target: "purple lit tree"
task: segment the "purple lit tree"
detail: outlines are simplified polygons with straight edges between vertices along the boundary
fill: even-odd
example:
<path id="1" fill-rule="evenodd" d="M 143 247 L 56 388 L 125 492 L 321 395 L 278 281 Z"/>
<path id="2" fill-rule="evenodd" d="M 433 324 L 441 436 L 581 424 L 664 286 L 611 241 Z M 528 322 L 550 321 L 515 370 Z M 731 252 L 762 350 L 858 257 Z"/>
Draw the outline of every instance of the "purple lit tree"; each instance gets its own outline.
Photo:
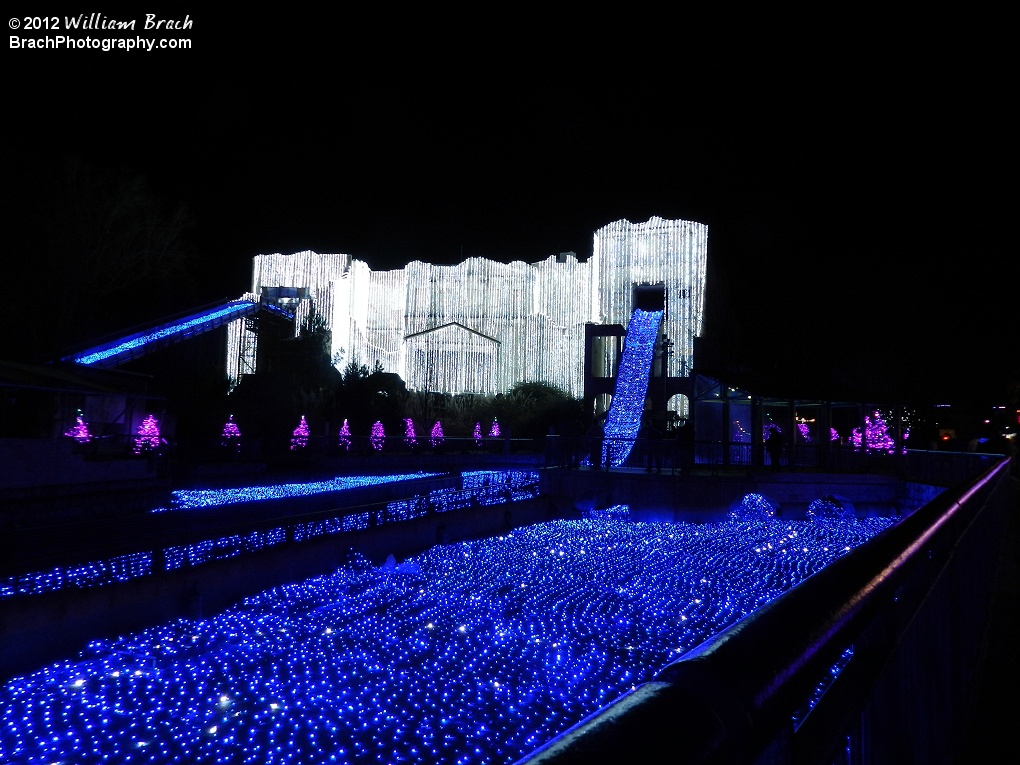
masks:
<path id="1" fill-rule="evenodd" d="M 497 418 L 494 418 L 493 422 L 488 434 L 488 438 L 499 438 L 501 435 L 501 430 Z"/>
<path id="2" fill-rule="evenodd" d="M 148 414 L 139 427 L 136 435 L 133 450 L 135 454 L 140 454 L 144 451 L 154 450 L 160 445 L 160 434 L 159 427 L 154 415 Z"/>
<path id="3" fill-rule="evenodd" d="M 241 434 L 238 425 L 234 422 L 233 415 L 230 415 L 227 422 L 224 424 L 221 436 L 222 440 L 221 443 L 224 447 L 233 443 L 239 450 Z"/>
<path id="4" fill-rule="evenodd" d="M 241 439 L 241 429 L 234 420 L 234 415 L 232 414 L 223 424 L 223 428 L 222 437 L 225 439 Z"/>
<path id="5" fill-rule="evenodd" d="M 381 421 L 376 421 L 372 426 L 371 430 L 370 441 L 372 448 L 377 451 L 381 451 L 385 443 L 385 432 L 384 427 Z"/>
<path id="6" fill-rule="evenodd" d="M 310 431 L 304 415 L 302 415 L 298 426 L 293 432 L 290 444 L 290 450 L 299 450 L 305 448 L 308 443 L 309 435 Z"/>
<path id="7" fill-rule="evenodd" d="M 473 437 L 477 447 L 481 447 L 483 438 L 482 433 L 480 422 L 476 422 L 473 433 Z"/>
<path id="8" fill-rule="evenodd" d="M 417 440 L 413 420 L 412 418 L 405 418 L 404 422 L 405 424 L 405 429 L 404 442 L 407 447 L 412 449 L 417 446 Z"/>
<path id="9" fill-rule="evenodd" d="M 338 433 L 338 445 L 346 451 L 349 451 L 351 446 L 352 440 L 348 420 L 345 419 Z"/>
<path id="10" fill-rule="evenodd" d="M 64 435 L 73 439 L 77 442 L 82 444 L 87 443 L 92 439 L 86 422 L 85 422 L 82 410 L 78 408 L 76 416 L 76 424 L 68 431 Z"/>
<path id="11" fill-rule="evenodd" d="M 437 420 L 432 428 L 430 436 L 430 442 L 432 447 L 435 448 L 439 446 L 443 443 L 445 436 L 442 428 L 441 421 Z"/>
<path id="12" fill-rule="evenodd" d="M 880 412 L 876 410 L 871 417 L 865 415 L 863 435 L 861 428 L 855 428 L 851 436 L 851 442 L 856 450 L 879 451 L 890 453 L 894 451 L 895 443 L 889 434 L 887 425 Z"/>
<path id="13" fill-rule="evenodd" d="M 876 410 L 874 416 L 866 433 L 866 441 L 868 448 L 893 453 L 895 444 L 894 440 L 888 431 L 888 426 L 885 420 L 880 413 Z"/>

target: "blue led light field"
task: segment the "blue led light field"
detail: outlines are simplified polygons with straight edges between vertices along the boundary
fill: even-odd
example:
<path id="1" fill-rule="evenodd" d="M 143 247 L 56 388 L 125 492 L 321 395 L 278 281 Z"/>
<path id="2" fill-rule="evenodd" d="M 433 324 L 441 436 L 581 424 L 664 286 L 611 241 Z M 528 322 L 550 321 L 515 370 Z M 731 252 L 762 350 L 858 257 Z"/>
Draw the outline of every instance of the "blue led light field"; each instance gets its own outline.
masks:
<path id="1" fill-rule="evenodd" d="M 266 591 L 206 621 L 183 620 L 115 640 L 93 643 L 83 655 L 10 681 L 0 689 L 0 761 L 7 763 L 75 762 L 221 763 L 506 763 L 516 760 L 653 675 L 655 671 L 892 524 L 889 519 L 804 521 L 734 519 L 716 524 L 655 524 L 595 519 L 541 523 L 495 538 L 435 547 L 396 566 L 376 568 L 360 560 L 330 575 Z"/>

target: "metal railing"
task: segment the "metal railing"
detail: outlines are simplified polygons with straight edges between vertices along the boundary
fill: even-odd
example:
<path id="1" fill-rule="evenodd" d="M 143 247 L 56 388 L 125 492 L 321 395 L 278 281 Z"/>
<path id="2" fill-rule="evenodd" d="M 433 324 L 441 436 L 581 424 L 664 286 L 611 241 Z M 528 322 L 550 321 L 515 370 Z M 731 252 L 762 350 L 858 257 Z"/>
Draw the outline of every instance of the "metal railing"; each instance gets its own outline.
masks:
<path id="1" fill-rule="evenodd" d="M 785 450 L 775 464 L 764 449 L 756 449 L 749 443 L 638 438 L 634 441 L 627 460 L 620 467 L 681 474 L 696 472 L 716 473 L 724 469 L 740 472 L 768 471 L 783 472 L 879 473 L 951 487 L 989 467 L 1004 455 L 993 453 L 901 450 L 899 454 L 857 449 L 849 445 L 828 446 L 798 445 L 793 450 Z M 598 465 L 593 455 L 614 453 L 618 440 L 547 436 L 545 466 L 566 468 L 593 467 L 612 470 L 614 466 Z"/>
<path id="2" fill-rule="evenodd" d="M 997 556 L 993 553 L 1010 509 L 1010 458 L 1000 458 L 980 476 L 942 494 L 908 517 L 658 673 L 655 679 L 578 725 L 520 762 L 527 765 L 661 761 L 665 754 L 676 763 L 854 765 L 866 762 L 956 763 L 963 742 L 960 722 L 972 692 L 984 627 L 988 619 Z"/>

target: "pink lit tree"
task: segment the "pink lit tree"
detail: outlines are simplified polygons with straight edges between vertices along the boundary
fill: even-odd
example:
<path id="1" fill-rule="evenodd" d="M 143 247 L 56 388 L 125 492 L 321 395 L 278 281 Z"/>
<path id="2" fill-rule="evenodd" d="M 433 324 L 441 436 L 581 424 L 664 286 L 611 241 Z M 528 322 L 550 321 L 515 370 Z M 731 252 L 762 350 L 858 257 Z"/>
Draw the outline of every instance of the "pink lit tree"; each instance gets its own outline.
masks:
<path id="1" fill-rule="evenodd" d="M 374 451 L 381 451 L 385 443 L 385 432 L 384 427 L 381 421 L 376 421 L 371 427 L 370 442 Z"/>
<path id="2" fill-rule="evenodd" d="M 892 453 L 896 444 L 888 432 L 888 427 L 880 412 L 876 410 L 871 417 L 865 415 L 863 434 L 861 428 L 854 428 L 851 437 L 851 442 L 856 450 L 879 451 Z"/>
<path id="3" fill-rule="evenodd" d="M 234 420 L 234 415 L 232 414 L 223 424 L 223 431 L 221 434 L 224 440 L 239 439 L 241 438 L 241 429 Z"/>
<path id="4" fill-rule="evenodd" d="M 412 449 L 417 446 L 417 440 L 413 420 L 412 418 L 405 418 L 404 422 L 405 424 L 405 429 L 404 442 L 407 447 Z"/>
<path id="5" fill-rule="evenodd" d="M 154 450 L 160 445 L 160 432 L 158 424 L 153 414 L 148 414 L 139 427 L 136 435 L 133 450 L 135 454 L 140 454 L 144 451 Z"/>
<path id="6" fill-rule="evenodd" d="M 488 435 L 489 438 L 498 438 L 501 436 L 501 432 L 497 417 L 496 419 L 495 417 L 490 428 Z"/>
<path id="7" fill-rule="evenodd" d="M 298 426 L 293 432 L 290 442 L 290 450 L 299 450 L 305 448 L 308 443 L 309 435 L 310 431 L 304 415 L 302 415 Z"/>
<path id="8" fill-rule="evenodd" d="M 346 451 L 349 451 L 351 446 L 352 440 L 348 420 L 345 419 L 338 433 L 338 445 Z"/>
<path id="9" fill-rule="evenodd" d="M 438 419 L 432 428 L 430 436 L 430 442 L 432 447 L 435 448 L 442 444 L 445 437 L 441 423 Z"/>
<path id="10" fill-rule="evenodd" d="M 64 435 L 73 439 L 77 442 L 82 444 L 87 443 L 91 440 L 91 436 L 89 432 L 88 425 L 85 421 L 82 410 L 78 408 L 76 416 L 76 424 L 68 431 Z"/>
<path id="11" fill-rule="evenodd" d="M 224 447 L 233 443 L 239 450 L 240 446 L 241 433 L 237 424 L 234 422 L 233 415 L 230 415 L 227 422 L 224 424 L 221 436 L 222 440 L 221 443 Z"/>

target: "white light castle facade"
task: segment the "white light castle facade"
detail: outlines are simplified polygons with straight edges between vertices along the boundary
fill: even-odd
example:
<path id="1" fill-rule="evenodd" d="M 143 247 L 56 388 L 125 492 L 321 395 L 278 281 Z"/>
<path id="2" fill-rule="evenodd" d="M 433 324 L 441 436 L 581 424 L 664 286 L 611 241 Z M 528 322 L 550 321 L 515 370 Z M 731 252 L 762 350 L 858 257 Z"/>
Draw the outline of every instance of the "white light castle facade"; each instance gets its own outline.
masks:
<path id="1" fill-rule="evenodd" d="M 542 381 L 556 386 L 574 396 L 583 395 L 584 324 L 626 324 L 631 316 L 634 284 L 663 283 L 666 297 L 664 333 L 674 344 L 667 371 L 670 377 L 688 376 L 692 365 L 693 344 L 702 329 L 708 226 L 694 222 L 653 218 L 640 225 L 622 219 L 595 232 L 592 258 L 582 262 L 572 253 L 557 254 L 537 263 L 501 263 L 474 256 L 453 267 L 415 262 L 395 271 L 372 271 L 367 264 L 348 255 L 305 253 L 257 255 L 253 260 L 252 293 L 257 297 L 265 286 L 307 289 L 309 300 L 300 301 L 296 329 L 312 305 L 332 331 L 332 352 L 343 350 L 343 364 L 353 359 L 372 367 L 377 360 L 386 371 L 397 373 L 412 391 L 494 394 L 504 392 L 520 381 Z M 256 354 L 243 319 L 229 326 L 226 370 L 234 385 L 243 371 L 255 370 Z"/>

